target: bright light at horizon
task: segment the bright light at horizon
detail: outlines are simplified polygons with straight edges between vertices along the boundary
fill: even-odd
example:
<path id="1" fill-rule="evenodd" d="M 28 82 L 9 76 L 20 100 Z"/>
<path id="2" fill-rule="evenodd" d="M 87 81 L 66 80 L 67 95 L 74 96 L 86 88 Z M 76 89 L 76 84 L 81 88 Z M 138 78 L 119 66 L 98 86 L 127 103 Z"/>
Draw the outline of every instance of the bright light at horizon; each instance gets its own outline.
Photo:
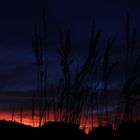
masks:
<path id="1" fill-rule="evenodd" d="M 30 112 L 25 112 L 25 114 L 28 114 L 28 115 L 24 115 L 23 113 L 22 122 L 23 124 L 35 127 L 38 127 L 39 125 L 39 116 L 34 116 L 34 120 L 32 120 L 31 114 L 30 116 L 29 113 Z M 91 129 L 91 120 L 89 119 L 86 123 L 85 125 L 85 121 L 83 117 L 81 120 L 80 127 L 80 129 L 84 129 L 87 134 Z M 0 120 L 3 120 L 12 121 L 12 117 L 11 113 L 7 112 L 1 112 L 0 115 Z M 13 119 L 13 121 L 15 121 L 19 123 L 21 123 L 21 119 L 19 113 L 15 113 Z M 54 116 L 53 112 L 52 115 L 51 113 L 48 120 L 46 120 L 47 122 L 50 121 L 55 121 Z M 94 126 L 98 126 L 98 125 L 97 121 L 94 121 Z M 44 121 L 45 120 L 41 121 L 44 122 Z"/>
<path id="2" fill-rule="evenodd" d="M 38 116 L 36 111 L 36 115 L 34 116 L 34 120 L 32 120 L 31 111 L 25 111 L 22 115 L 22 122 L 23 124 L 35 127 L 38 127 L 39 125 L 39 116 Z M 87 133 L 89 133 L 90 129 L 91 131 L 92 125 L 92 117 L 89 117 L 88 115 L 88 119 L 85 117 L 87 116 L 83 117 L 82 117 L 80 121 L 80 129 L 84 130 Z M 11 112 L 0 112 L 0 120 L 3 120 L 12 121 L 12 116 Z M 20 114 L 19 112 L 15 112 L 14 114 L 13 121 L 15 121 L 19 123 L 21 123 L 21 119 Z M 52 112 L 51 111 L 49 115 L 46 119 L 46 122 L 51 121 L 55 121 L 54 113 Z M 93 127 L 97 127 L 98 125 L 98 120 L 96 116 L 94 116 L 93 121 Z M 117 113 L 113 112 L 110 114 L 112 118 L 114 118 L 116 114 Z M 43 118 L 42 123 L 42 125 L 45 121 Z"/>

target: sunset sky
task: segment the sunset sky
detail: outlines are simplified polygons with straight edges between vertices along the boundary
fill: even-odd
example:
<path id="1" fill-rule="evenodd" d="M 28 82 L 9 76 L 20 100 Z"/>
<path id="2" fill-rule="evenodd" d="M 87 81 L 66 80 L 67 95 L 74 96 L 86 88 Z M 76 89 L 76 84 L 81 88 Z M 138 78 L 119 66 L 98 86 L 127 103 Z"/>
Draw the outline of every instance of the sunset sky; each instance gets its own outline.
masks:
<path id="1" fill-rule="evenodd" d="M 117 92 L 120 88 L 123 78 L 123 49 L 125 43 L 124 39 L 125 31 L 125 23 L 126 13 L 129 12 L 130 14 L 130 22 L 132 29 L 136 26 L 138 29 L 136 40 L 136 49 L 137 51 L 136 56 L 140 53 L 140 49 L 138 47 L 140 44 L 139 40 L 140 34 L 139 30 L 140 24 L 140 1 L 136 0 L 4 0 L 0 2 L 0 73 L 0 119 L 7 117 L 9 120 L 13 107 L 18 112 L 21 104 L 23 105 L 23 109 L 25 112 L 29 112 L 31 108 L 31 98 L 36 89 L 37 79 L 36 67 L 35 63 L 35 59 L 32 47 L 32 40 L 34 36 L 34 27 L 37 23 L 39 27 L 41 23 L 41 17 L 42 9 L 46 8 L 47 17 L 48 35 L 49 44 L 48 63 L 48 99 L 51 101 L 54 95 L 51 95 L 52 87 L 56 87 L 62 74 L 60 64 L 60 59 L 58 51 L 60 46 L 59 45 L 57 24 L 60 24 L 64 30 L 70 29 L 72 34 L 72 55 L 75 64 L 72 67 L 73 70 L 76 70 L 78 64 L 79 68 L 87 54 L 90 37 L 91 29 L 93 20 L 95 20 L 96 26 L 96 30 L 101 29 L 102 31 L 100 46 L 101 54 L 104 47 L 106 47 L 106 43 L 109 37 L 115 36 L 116 38 L 112 51 L 111 61 L 115 61 L 117 60 L 121 61 L 120 67 L 115 69 L 113 76 L 113 81 L 111 86 L 112 90 L 111 101 L 111 105 L 115 106 L 116 100 L 112 98 L 116 96 Z M 27 113 L 27 117 L 31 113 Z"/>

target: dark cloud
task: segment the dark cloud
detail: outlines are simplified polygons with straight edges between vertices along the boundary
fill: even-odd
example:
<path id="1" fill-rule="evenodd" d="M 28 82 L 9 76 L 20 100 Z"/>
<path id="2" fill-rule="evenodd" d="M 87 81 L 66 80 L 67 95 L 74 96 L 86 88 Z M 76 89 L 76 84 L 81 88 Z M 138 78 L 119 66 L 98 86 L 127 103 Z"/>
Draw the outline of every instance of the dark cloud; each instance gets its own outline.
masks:
<path id="1" fill-rule="evenodd" d="M 78 64 L 79 69 L 83 63 L 88 51 L 88 47 L 89 43 L 92 24 L 92 21 L 95 20 L 96 24 L 96 30 L 100 29 L 103 31 L 101 37 L 99 44 L 99 49 L 102 55 L 104 49 L 107 45 L 106 43 L 109 37 L 115 36 L 116 38 L 111 54 L 111 62 L 118 60 L 122 63 L 116 68 L 112 77 L 113 79 L 112 85 L 113 89 L 117 89 L 121 85 L 123 77 L 124 65 L 125 58 L 124 54 L 125 38 L 124 36 L 125 32 L 125 17 L 127 12 L 130 12 L 131 22 L 131 29 L 140 24 L 139 15 L 140 11 L 139 7 L 140 3 L 138 0 L 117 0 L 115 1 L 109 0 L 51 0 L 45 1 L 47 0 L 7 0 L 0 2 L 0 67 L 0 90 L 1 108 L 8 108 L 9 104 L 9 98 L 13 98 L 14 101 L 16 97 L 16 103 L 20 105 L 21 99 L 24 103 L 28 101 L 26 108 L 30 104 L 28 100 L 32 95 L 35 90 L 37 81 L 35 59 L 34 54 L 32 48 L 32 41 L 34 34 L 34 27 L 37 23 L 40 33 L 42 28 L 41 16 L 42 8 L 46 8 L 47 14 L 49 46 L 48 63 L 48 76 L 47 81 L 49 85 L 54 84 L 57 88 L 57 84 L 61 76 L 60 58 L 58 52 L 59 48 L 59 44 L 57 24 L 60 24 L 64 30 L 70 29 L 72 33 L 72 53 L 75 63 L 72 67 L 73 71 L 75 71 Z M 139 53 L 139 46 L 140 44 L 139 39 L 140 35 L 138 31 L 136 41 L 137 51 L 136 55 L 140 54 Z M 17 96 L 17 91 L 18 93 L 18 99 Z M 52 98 L 50 96 L 50 101 Z M 10 100 L 10 105 L 12 102 Z M 133 59 L 129 61 L 133 61 Z"/>

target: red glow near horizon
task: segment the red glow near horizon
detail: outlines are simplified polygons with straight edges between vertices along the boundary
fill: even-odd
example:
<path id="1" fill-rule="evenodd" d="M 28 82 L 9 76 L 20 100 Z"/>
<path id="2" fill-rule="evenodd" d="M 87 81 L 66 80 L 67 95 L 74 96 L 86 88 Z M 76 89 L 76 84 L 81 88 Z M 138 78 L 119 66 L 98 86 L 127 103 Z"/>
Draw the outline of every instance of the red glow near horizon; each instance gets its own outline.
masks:
<path id="1" fill-rule="evenodd" d="M 22 117 L 22 123 L 26 125 L 29 125 L 34 127 L 38 127 L 39 125 L 39 116 L 35 116 L 34 118 L 34 122 L 32 119 L 32 118 L 30 114 L 32 113 L 28 112 L 24 112 L 23 116 Z M 80 124 L 80 128 L 85 130 L 86 134 L 87 133 L 91 130 L 92 126 L 92 118 L 88 117 L 88 119 L 86 123 L 85 124 L 85 119 L 84 116 L 81 120 Z M 7 112 L 0 112 L 0 120 L 5 120 L 10 121 L 12 120 L 12 116 L 11 113 Z M 13 120 L 17 122 L 21 123 L 20 118 L 21 120 L 19 113 L 20 112 L 18 112 L 14 114 L 14 116 Z M 47 121 L 52 121 L 56 120 L 54 118 L 54 113 L 50 113 L 49 118 L 47 118 Z M 97 127 L 98 126 L 98 122 L 97 117 L 94 117 L 93 122 L 93 127 Z M 111 116 L 113 117 L 116 114 L 112 112 Z M 43 120 L 42 121 L 43 123 Z"/>
<path id="2" fill-rule="evenodd" d="M 32 121 L 32 118 L 30 114 L 29 116 L 29 112 L 25 112 L 25 116 L 23 113 L 22 122 L 23 124 L 28 125 L 35 127 L 38 127 L 39 126 L 39 122 L 38 119 L 39 121 L 39 116 L 35 116 L 34 119 L 34 121 Z M 86 124 L 85 123 L 84 117 L 83 119 L 81 119 L 80 127 L 81 129 L 85 128 L 84 129 L 87 134 L 91 128 L 91 121 L 89 118 Z M 5 120 L 10 121 L 12 120 L 12 116 L 11 113 L 7 112 L 0 112 L 0 120 Z M 20 118 L 21 120 L 19 113 L 15 113 L 14 115 L 14 119 L 13 120 L 17 122 L 21 123 L 21 122 Z M 52 121 L 56 120 L 54 119 L 54 115 L 55 114 L 51 113 L 48 120 L 46 121 Z M 98 125 L 97 121 L 94 121 L 94 126 L 97 126 Z"/>

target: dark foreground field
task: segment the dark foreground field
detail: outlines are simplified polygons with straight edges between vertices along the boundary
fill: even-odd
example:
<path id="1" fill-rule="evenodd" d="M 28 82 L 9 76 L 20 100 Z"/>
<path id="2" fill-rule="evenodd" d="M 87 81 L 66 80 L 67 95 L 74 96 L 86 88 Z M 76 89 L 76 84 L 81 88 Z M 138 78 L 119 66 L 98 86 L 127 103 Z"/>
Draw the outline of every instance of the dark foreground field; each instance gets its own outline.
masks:
<path id="1" fill-rule="evenodd" d="M 14 122 L 8 121 L 0 121 L 0 139 L 12 139 L 10 140 L 16 139 L 20 140 L 21 139 L 27 139 L 52 140 L 139 140 L 140 138 L 140 123 L 131 124 L 129 123 L 122 124 L 117 127 L 116 130 L 113 130 L 111 125 L 105 126 L 100 126 L 96 128 L 93 128 L 91 132 L 88 134 L 86 134 L 82 129 L 81 131 L 77 125 L 71 125 L 63 123 L 54 122 L 50 122 L 46 125 L 44 125 L 41 127 L 36 127 L 36 128 L 28 126 Z"/>

